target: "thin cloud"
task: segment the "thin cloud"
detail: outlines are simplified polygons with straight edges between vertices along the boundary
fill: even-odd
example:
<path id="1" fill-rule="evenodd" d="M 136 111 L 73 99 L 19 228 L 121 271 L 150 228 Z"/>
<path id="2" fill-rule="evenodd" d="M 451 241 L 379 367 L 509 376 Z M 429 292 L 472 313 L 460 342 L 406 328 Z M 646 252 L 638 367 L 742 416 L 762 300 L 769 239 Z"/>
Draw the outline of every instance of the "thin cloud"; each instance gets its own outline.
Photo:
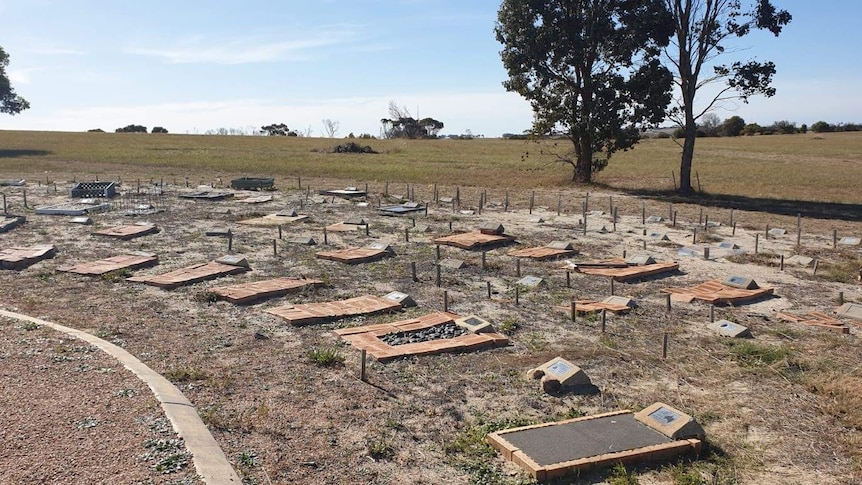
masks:
<path id="1" fill-rule="evenodd" d="M 353 41 L 357 36 L 352 30 L 324 30 L 311 34 L 302 35 L 295 39 L 281 40 L 265 40 L 258 36 L 245 38 L 227 39 L 206 38 L 198 36 L 179 42 L 173 46 L 152 48 L 148 47 L 132 47 L 125 49 L 127 53 L 146 56 L 159 57 L 176 64 L 199 63 L 230 65 L 287 61 L 300 61 L 312 59 L 321 49 Z"/>

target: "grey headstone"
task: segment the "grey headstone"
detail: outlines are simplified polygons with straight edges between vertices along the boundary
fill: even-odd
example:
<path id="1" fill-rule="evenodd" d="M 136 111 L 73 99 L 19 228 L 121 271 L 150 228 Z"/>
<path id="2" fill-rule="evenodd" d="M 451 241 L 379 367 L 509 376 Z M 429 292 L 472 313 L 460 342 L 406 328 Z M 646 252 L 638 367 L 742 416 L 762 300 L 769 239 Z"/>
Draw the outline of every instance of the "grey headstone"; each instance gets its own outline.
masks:
<path id="1" fill-rule="evenodd" d="M 441 197 L 438 199 L 440 203 L 451 203 L 453 202 L 453 198 L 449 197 Z"/>
<path id="2" fill-rule="evenodd" d="M 389 253 L 394 253 L 394 249 L 389 245 L 385 243 L 381 242 L 374 242 L 365 247 L 369 249 L 380 250 L 385 251 Z"/>
<path id="3" fill-rule="evenodd" d="M 630 308 L 637 308 L 637 302 L 633 299 L 627 297 L 619 296 L 611 296 L 603 300 L 604 303 L 613 304 L 624 305 Z"/>
<path id="4" fill-rule="evenodd" d="M 836 310 L 836 314 L 857 320 L 862 320 L 862 304 L 852 303 L 846 303 L 840 307 Z"/>
<path id="5" fill-rule="evenodd" d="M 416 302 L 408 295 L 404 293 L 396 291 L 394 291 L 384 296 L 384 298 L 398 303 L 403 307 L 412 307 L 416 306 Z"/>
<path id="6" fill-rule="evenodd" d="M 543 279 L 533 276 L 526 276 L 516 282 L 517 285 L 530 288 L 533 288 L 537 287 L 543 283 Z"/>
<path id="7" fill-rule="evenodd" d="M 627 265 L 638 266 L 648 265 L 651 264 L 655 264 L 656 260 L 651 256 L 647 254 L 643 254 L 639 255 L 635 255 L 627 259 L 626 262 Z"/>
<path id="8" fill-rule="evenodd" d="M 494 235 L 499 235 L 503 234 L 505 230 L 503 225 L 499 223 L 494 222 L 490 222 L 482 225 L 479 229 L 481 233 L 485 234 Z"/>
<path id="9" fill-rule="evenodd" d="M 653 240 L 664 241 L 668 241 L 669 237 L 664 233 L 651 233 L 647 236 Z"/>
<path id="10" fill-rule="evenodd" d="M 291 209 L 287 209 L 276 213 L 276 216 L 283 217 L 297 217 L 297 213 L 295 210 Z"/>
<path id="11" fill-rule="evenodd" d="M 455 320 L 455 324 L 470 331 L 468 332 L 474 333 L 493 332 L 494 330 L 491 323 L 475 315 L 470 315 Z"/>
<path id="12" fill-rule="evenodd" d="M 286 242 L 293 244 L 306 245 L 311 246 L 316 245 L 316 241 L 312 238 L 308 237 L 297 236 L 286 239 Z"/>
<path id="13" fill-rule="evenodd" d="M 709 220 L 706 222 L 706 226 L 709 227 L 717 227 L 721 226 L 721 223 L 717 221 Z"/>
<path id="14" fill-rule="evenodd" d="M 729 249 L 733 250 L 734 249 L 739 249 L 739 246 L 734 243 L 730 242 L 722 242 L 720 243 L 719 243 L 718 247 L 722 249 Z"/>
<path id="15" fill-rule="evenodd" d="M 786 259 L 786 264 L 796 265 L 806 267 L 812 266 L 814 259 L 810 257 L 799 255 L 794 255 Z"/>
<path id="16" fill-rule="evenodd" d="M 654 216 L 649 216 L 646 220 L 647 223 L 658 223 L 663 221 L 663 217 L 656 215 L 652 215 Z"/>
<path id="17" fill-rule="evenodd" d="M 680 248 L 677 252 L 678 255 L 682 257 L 698 257 L 701 253 L 699 249 L 690 247 L 683 247 L 685 248 Z"/>
<path id="18" fill-rule="evenodd" d="M 750 290 L 759 288 L 756 282 L 752 279 L 741 276 L 736 275 L 728 278 L 723 281 L 724 285 L 735 288 Z"/>
<path id="19" fill-rule="evenodd" d="M 80 216 L 78 217 L 74 217 L 70 219 L 71 223 L 87 225 L 92 224 L 92 220 L 90 217 L 84 216 Z"/>
<path id="20" fill-rule="evenodd" d="M 250 267 L 247 259 L 242 256 L 238 255 L 227 255 L 219 258 L 215 260 L 215 262 L 227 265 L 249 268 Z"/>
<path id="21" fill-rule="evenodd" d="M 447 258 L 440 261 L 439 264 L 442 267 L 453 269 L 462 269 L 467 266 L 466 262 L 456 259 Z"/>
<path id="22" fill-rule="evenodd" d="M 786 234 L 786 230 L 785 229 L 777 228 L 773 228 L 768 231 L 769 236 L 782 236 Z"/>
<path id="23" fill-rule="evenodd" d="M 366 225 L 366 221 L 360 217 L 356 217 L 358 218 L 351 218 L 344 221 L 344 224 L 357 225 Z"/>
<path id="24" fill-rule="evenodd" d="M 860 238 L 847 236 L 848 237 L 842 237 L 838 242 L 838 244 L 843 245 L 848 245 L 853 246 L 860 245 Z"/>
<path id="25" fill-rule="evenodd" d="M 744 326 L 722 319 L 708 324 L 708 328 L 725 337 L 738 338 L 746 337 L 750 336 L 750 332 L 748 328 Z"/>
<path id="26" fill-rule="evenodd" d="M 573 250 L 574 248 L 573 243 L 566 241 L 553 241 L 545 246 L 552 249 L 563 250 Z"/>
<path id="27" fill-rule="evenodd" d="M 414 202 L 407 202 L 403 204 L 403 207 L 414 209 L 420 207 L 420 205 L 418 202 L 412 201 Z"/>

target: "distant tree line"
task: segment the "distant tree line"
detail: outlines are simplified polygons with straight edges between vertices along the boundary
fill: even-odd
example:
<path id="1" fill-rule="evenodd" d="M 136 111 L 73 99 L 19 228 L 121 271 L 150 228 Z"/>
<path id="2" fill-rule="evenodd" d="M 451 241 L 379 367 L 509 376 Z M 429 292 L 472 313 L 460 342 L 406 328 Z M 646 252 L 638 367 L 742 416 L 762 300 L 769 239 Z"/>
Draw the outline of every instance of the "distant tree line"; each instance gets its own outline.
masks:
<path id="1" fill-rule="evenodd" d="M 147 127 L 142 125 L 131 124 L 124 127 L 119 128 L 115 129 L 115 133 L 147 133 Z M 160 134 L 167 134 L 168 130 L 163 127 L 159 126 L 152 127 L 151 133 Z M 97 128 L 88 130 L 88 132 L 105 132 L 101 129 Z"/>

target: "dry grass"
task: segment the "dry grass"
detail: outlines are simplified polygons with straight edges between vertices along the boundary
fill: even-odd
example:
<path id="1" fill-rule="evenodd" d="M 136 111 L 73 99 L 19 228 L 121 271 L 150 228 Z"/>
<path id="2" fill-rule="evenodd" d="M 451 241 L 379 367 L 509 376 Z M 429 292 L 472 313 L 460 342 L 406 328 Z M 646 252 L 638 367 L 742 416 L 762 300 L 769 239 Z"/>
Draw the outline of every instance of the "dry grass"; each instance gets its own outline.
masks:
<path id="1" fill-rule="evenodd" d="M 565 142 L 546 141 L 539 144 L 527 141 L 491 139 L 461 140 L 361 140 L 382 153 L 375 155 L 330 154 L 319 151 L 341 141 L 321 138 L 42 132 L 0 131 L 0 156 L 6 175 L 47 172 L 48 180 L 61 180 L 67 176 L 112 178 L 123 172 L 127 177 L 184 177 L 206 172 L 208 180 L 240 174 L 255 174 L 291 178 L 298 176 L 354 180 L 478 186 L 494 189 L 517 189 L 570 186 L 571 167 L 553 162 L 552 153 L 566 150 Z M 862 133 L 834 133 L 698 139 L 694 168 L 703 190 L 710 194 L 778 199 L 862 204 Z M 680 148 L 670 139 L 644 139 L 635 150 L 615 155 L 607 169 L 596 177 L 596 182 L 612 188 L 630 190 L 671 190 L 673 182 L 671 172 L 678 172 Z"/>

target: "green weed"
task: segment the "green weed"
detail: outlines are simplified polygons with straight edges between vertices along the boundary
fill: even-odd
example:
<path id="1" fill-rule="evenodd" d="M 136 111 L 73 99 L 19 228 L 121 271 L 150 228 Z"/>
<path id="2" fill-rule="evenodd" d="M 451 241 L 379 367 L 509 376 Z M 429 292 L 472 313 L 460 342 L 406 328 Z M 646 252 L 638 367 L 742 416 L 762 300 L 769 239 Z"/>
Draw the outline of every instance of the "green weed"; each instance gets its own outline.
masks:
<path id="1" fill-rule="evenodd" d="M 308 357 L 311 362 L 321 366 L 327 367 L 340 365 L 344 363 L 345 358 L 338 348 L 332 347 L 315 347 L 309 352 Z"/>

